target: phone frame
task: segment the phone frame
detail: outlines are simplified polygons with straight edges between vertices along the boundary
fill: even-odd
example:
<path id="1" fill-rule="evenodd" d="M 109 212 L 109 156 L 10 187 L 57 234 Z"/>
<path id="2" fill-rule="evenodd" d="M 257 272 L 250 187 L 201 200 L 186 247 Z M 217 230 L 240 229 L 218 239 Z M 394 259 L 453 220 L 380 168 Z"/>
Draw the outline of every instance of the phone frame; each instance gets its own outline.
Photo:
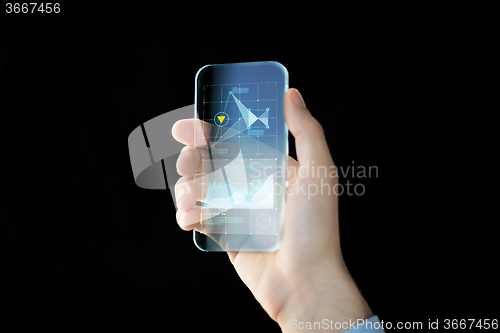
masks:
<path id="1" fill-rule="evenodd" d="M 195 106 L 194 115 L 196 119 L 203 119 L 203 87 L 208 81 L 212 84 L 228 84 L 228 78 L 241 77 L 240 82 L 261 82 L 268 81 L 271 76 L 277 85 L 276 99 L 282 101 L 288 88 L 288 71 L 282 64 L 274 61 L 264 61 L 262 62 L 254 62 L 205 65 L 199 69 L 195 77 Z M 277 210 L 277 234 L 220 234 L 217 243 L 210 237 L 196 230 L 193 230 L 193 241 L 198 248 L 203 251 L 237 251 L 260 252 L 273 252 L 279 249 L 280 245 L 285 209 L 286 171 L 281 178 L 277 179 L 282 187 L 282 191 L 276 200 L 274 205 Z M 287 171 L 288 147 L 288 129 L 284 120 L 283 109 L 283 103 L 277 102 L 278 108 L 276 113 L 277 121 L 284 126 L 277 126 L 277 152 L 284 154 L 277 163 Z M 225 244 L 222 246 L 218 243 Z"/>

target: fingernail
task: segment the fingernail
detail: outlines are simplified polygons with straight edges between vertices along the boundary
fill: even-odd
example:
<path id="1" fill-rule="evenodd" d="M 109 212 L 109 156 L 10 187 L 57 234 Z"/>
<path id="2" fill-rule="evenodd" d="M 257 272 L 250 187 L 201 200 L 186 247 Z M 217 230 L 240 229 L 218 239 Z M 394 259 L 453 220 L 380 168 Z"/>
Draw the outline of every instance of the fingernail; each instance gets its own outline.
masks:
<path id="1" fill-rule="evenodd" d="M 182 187 L 177 191 L 177 199 L 180 200 L 186 193 L 186 188 Z"/>
<path id="2" fill-rule="evenodd" d="M 302 96 L 298 90 L 296 90 L 292 97 L 294 104 L 298 107 L 303 108 L 307 107 L 305 105 L 305 103 L 303 99 Z"/>

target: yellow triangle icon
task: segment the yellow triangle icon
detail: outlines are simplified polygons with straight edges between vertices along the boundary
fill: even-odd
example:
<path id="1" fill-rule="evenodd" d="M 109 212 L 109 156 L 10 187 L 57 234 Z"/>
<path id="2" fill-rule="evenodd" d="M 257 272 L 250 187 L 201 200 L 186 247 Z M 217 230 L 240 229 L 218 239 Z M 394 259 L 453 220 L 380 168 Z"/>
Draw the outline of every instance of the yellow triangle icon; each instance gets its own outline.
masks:
<path id="1" fill-rule="evenodd" d="M 219 118 L 220 124 L 222 124 L 225 118 L 225 116 L 217 116 L 218 120 Z"/>

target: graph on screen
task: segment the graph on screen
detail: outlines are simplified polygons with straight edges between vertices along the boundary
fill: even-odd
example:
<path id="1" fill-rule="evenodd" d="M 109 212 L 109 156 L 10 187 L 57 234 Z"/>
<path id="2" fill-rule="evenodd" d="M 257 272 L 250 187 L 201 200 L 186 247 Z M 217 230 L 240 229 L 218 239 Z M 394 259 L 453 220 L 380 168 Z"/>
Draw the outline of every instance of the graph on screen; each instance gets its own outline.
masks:
<path id="1" fill-rule="evenodd" d="M 244 154 L 253 154 L 257 155 L 272 154 L 277 145 L 276 124 L 276 111 L 277 107 L 276 92 L 276 82 L 258 82 L 254 83 L 242 83 L 205 85 L 204 90 L 204 115 L 203 120 L 216 126 L 209 140 L 211 148 L 218 148 L 222 142 L 232 142 L 237 144 L 241 147 Z M 244 138 L 253 138 L 248 140 Z"/>
<path id="2" fill-rule="evenodd" d="M 255 109 L 247 108 L 235 95 L 233 91 L 229 91 L 227 99 L 223 111 L 217 114 L 215 122 L 219 126 L 219 130 L 217 132 L 212 146 L 214 146 L 218 143 L 226 140 L 246 130 L 261 128 L 269 129 L 269 114 L 270 108 L 268 107 L 264 109 Z M 230 118 L 226 112 L 229 100 L 232 97 L 238 108 L 240 113 L 238 118 L 228 130 L 222 130 L 219 135 L 220 128 L 224 126 L 225 120 Z M 242 126 L 237 126 L 238 129 L 242 127 L 243 129 L 231 132 L 231 129 L 240 124 L 242 120 Z M 256 115 L 261 111 L 260 115 Z M 258 120 L 259 124 L 255 124 Z"/>

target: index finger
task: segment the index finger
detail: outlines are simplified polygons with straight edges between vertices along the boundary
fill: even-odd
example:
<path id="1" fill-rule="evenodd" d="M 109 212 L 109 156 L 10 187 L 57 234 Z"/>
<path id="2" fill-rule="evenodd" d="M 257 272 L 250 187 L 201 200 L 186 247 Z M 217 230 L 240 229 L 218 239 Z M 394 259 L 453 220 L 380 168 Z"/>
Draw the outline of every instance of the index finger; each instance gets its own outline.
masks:
<path id="1" fill-rule="evenodd" d="M 173 125 L 172 130 L 172 136 L 178 141 L 186 145 L 190 146 L 199 147 L 203 147 L 207 145 L 206 138 L 210 136 L 212 125 L 204 121 L 197 119 L 184 119 L 178 121 Z"/>

